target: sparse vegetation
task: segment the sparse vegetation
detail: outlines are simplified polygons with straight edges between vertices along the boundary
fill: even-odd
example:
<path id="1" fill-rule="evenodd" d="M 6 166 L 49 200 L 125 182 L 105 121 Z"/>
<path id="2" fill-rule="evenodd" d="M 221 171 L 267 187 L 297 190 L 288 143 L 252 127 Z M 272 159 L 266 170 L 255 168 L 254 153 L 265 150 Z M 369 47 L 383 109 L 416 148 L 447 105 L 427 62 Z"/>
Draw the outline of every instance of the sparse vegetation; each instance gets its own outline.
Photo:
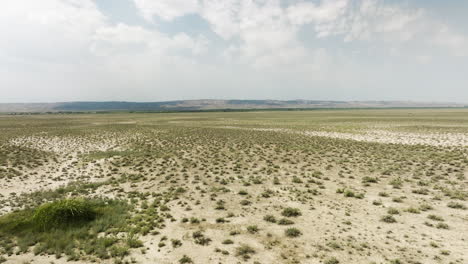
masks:
<path id="1" fill-rule="evenodd" d="M 59 255 L 64 254 L 73 259 L 79 259 L 80 252 L 85 252 L 104 259 L 110 256 L 122 256 L 128 253 L 118 250 L 118 244 L 126 242 L 116 238 L 117 232 L 130 230 L 126 218 L 128 207 L 125 203 L 119 201 L 107 200 L 65 199 L 42 205 L 37 208 L 18 211 L 0 217 L 0 237 L 14 240 L 24 253 L 32 246 L 35 254 L 48 253 Z M 104 237 L 97 235 L 101 232 L 114 229 L 114 233 L 109 233 Z"/>
<path id="2" fill-rule="evenodd" d="M 255 254 L 256 252 L 251 246 L 247 245 L 244 244 L 239 247 L 236 248 L 236 256 L 238 256 L 246 260 L 250 258 L 252 254 Z"/>
<path id="3" fill-rule="evenodd" d="M 283 210 L 281 214 L 284 216 L 289 217 L 296 217 L 302 215 L 301 211 L 297 208 L 293 208 L 289 207 Z"/>
<path id="4" fill-rule="evenodd" d="M 299 229 L 295 228 L 289 228 L 285 230 L 285 235 L 288 237 L 297 237 L 301 235 L 302 235 L 302 233 Z"/>
<path id="5" fill-rule="evenodd" d="M 74 261 L 81 263 L 138 263 L 146 261 L 178 263 L 235 263 L 247 260 L 252 263 L 327 263 L 388 263 L 425 262 L 464 263 L 464 241 L 460 239 L 466 214 L 468 155 L 466 133 L 468 125 L 467 109 L 433 110 L 396 109 L 392 110 L 352 110 L 174 113 L 155 114 L 143 113 L 58 114 L 43 115 L 0 116 L 0 262 L 19 263 L 37 258 L 38 262 L 55 258 L 53 262 Z M 457 135 L 455 141 L 449 135 Z"/>
<path id="6" fill-rule="evenodd" d="M 382 217 L 381 220 L 382 221 L 386 223 L 395 223 L 398 221 L 391 215 L 386 215 Z"/>
<path id="7" fill-rule="evenodd" d="M 180 264 L 193 263 L 192 259 L 189 257 L 185 255 L 180 259 L 179 259 L 178 263 L 179 261 Z"/>

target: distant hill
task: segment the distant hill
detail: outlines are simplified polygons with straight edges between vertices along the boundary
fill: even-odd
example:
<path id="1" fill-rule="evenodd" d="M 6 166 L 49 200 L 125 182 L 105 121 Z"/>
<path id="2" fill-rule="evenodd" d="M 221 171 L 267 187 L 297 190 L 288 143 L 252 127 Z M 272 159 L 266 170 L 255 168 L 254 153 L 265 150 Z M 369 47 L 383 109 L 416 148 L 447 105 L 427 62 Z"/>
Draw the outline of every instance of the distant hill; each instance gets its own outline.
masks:
<path id="1" fill-rule="evenodd" d="M 229 110 L 252 109 L 309 109 L 332 108 L 413 108 L 448 107 L 466 107 L 466 105 L 454 103 L 410 102 L 412 101 L 331 101 L 309 100 L 204 100 L 180 100 L 178 101 L 154 102 L 123 102 L 119 101 L 97 102 L 70 102 L 48 103 L 0 103 L 0 112 L 7 113 L 20 113 L 37 112 L 41 113 L 48 112 L 88 112 L 111 111 L 152 111 L 156 112 L 177 111 Z"/>

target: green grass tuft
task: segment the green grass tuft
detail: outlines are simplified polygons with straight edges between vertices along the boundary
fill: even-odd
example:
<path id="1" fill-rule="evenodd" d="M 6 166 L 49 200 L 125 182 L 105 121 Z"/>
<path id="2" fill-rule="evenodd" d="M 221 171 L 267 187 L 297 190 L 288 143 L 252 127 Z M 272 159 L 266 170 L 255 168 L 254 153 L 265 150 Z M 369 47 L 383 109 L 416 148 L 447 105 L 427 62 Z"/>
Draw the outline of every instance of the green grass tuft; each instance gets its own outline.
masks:
<path id="1" fill-rule="evenodd" d="M 65 199 L 56 201 L 39 206 L 32 217 L 32 221 L 34 225 L 42 229 L 61 228 L 73 225 L 79 225 L 84 224 L 95 219 L 97 215 L 96 206 L 89 200 L 80 198 L 76 199 Z"/>
<path id="2" fill-rule="evenodd" d="M 128 205 L 122 201 L 94 199 L 64 199 L 42 205 L 36 208 L 16 211 L 0 217 L 0 238 L 10 241 L 14 241 L 14 246 L 18 246 L 22 252 L 27 252 L 30 247 L 35 255 L 42 254 L 59 256 L 65 254 L 70 260 L 77 260 L 81 253 L 88 255 L 94 255 L 99 258 L 105 259 L 116 254 L 113 249 L 126 242 L 116 238 L 119 232 L 129 232 L 127 220 L 129 209 Z M 104 237 L 97 235 L 104 232 Z"/>

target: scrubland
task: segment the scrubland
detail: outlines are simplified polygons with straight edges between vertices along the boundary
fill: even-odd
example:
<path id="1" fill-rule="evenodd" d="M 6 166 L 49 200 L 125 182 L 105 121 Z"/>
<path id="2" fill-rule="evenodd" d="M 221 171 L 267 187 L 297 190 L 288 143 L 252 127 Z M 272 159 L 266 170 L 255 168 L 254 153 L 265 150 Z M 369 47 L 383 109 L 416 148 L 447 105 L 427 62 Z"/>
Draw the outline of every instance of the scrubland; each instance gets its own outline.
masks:
<path id="1" fill-rule="evenodd" d="M 119 113 L 97 114 L 0 115 L 0 263 L 322 263 L 326 264 L 347 263 L 389 264 L 408 263 L 468 263 L 468 109 L 399 109 L 395 110 L 336 110 L 190 113 Z"/>

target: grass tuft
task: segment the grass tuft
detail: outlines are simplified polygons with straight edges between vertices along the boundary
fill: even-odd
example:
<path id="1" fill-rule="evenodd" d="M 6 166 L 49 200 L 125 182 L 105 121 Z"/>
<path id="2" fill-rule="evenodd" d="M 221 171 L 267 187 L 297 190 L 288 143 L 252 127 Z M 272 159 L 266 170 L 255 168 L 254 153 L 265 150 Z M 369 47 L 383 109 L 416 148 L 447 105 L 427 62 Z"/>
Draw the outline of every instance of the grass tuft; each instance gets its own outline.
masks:
<path id="1" fill-rule="evenodd" d="M 95 219 L 97 214 L 95 207 L 90 200 L 86 200 L 81 198 L 75 199 L 65 199 L 56 201 L 39 206 L 36 210 L 31 220 L 36 227 L 46 230 L 53 228 L 61 228 L 76 225 L 84 224 Z"/>
<path id="2" fill-rule="evenodd" d="M 129 232 L 129 227 L 126 221 L 129 210 L 128 205 L 122 201 L 94 199 L 65 199 L 42 205 L 36 208 L 16 211 L 0 217 L 0 238 L 14 241 L 14 246 L 20 247 L 22 252 L 26 252 L 31 246 L 35 255 L 43 254 L 60 256 L 64 254 L 71 260 L 79 260 L 80 252 L 106 260 L 110 256 L 120 257 L 128 254 L 128 250 L 117 250 L 124 247 L 117 245 L 125 243 L 116 238 L 119 232 Z M 98 236 L 98 234 L 105 232 L 105 236 Z"/>

